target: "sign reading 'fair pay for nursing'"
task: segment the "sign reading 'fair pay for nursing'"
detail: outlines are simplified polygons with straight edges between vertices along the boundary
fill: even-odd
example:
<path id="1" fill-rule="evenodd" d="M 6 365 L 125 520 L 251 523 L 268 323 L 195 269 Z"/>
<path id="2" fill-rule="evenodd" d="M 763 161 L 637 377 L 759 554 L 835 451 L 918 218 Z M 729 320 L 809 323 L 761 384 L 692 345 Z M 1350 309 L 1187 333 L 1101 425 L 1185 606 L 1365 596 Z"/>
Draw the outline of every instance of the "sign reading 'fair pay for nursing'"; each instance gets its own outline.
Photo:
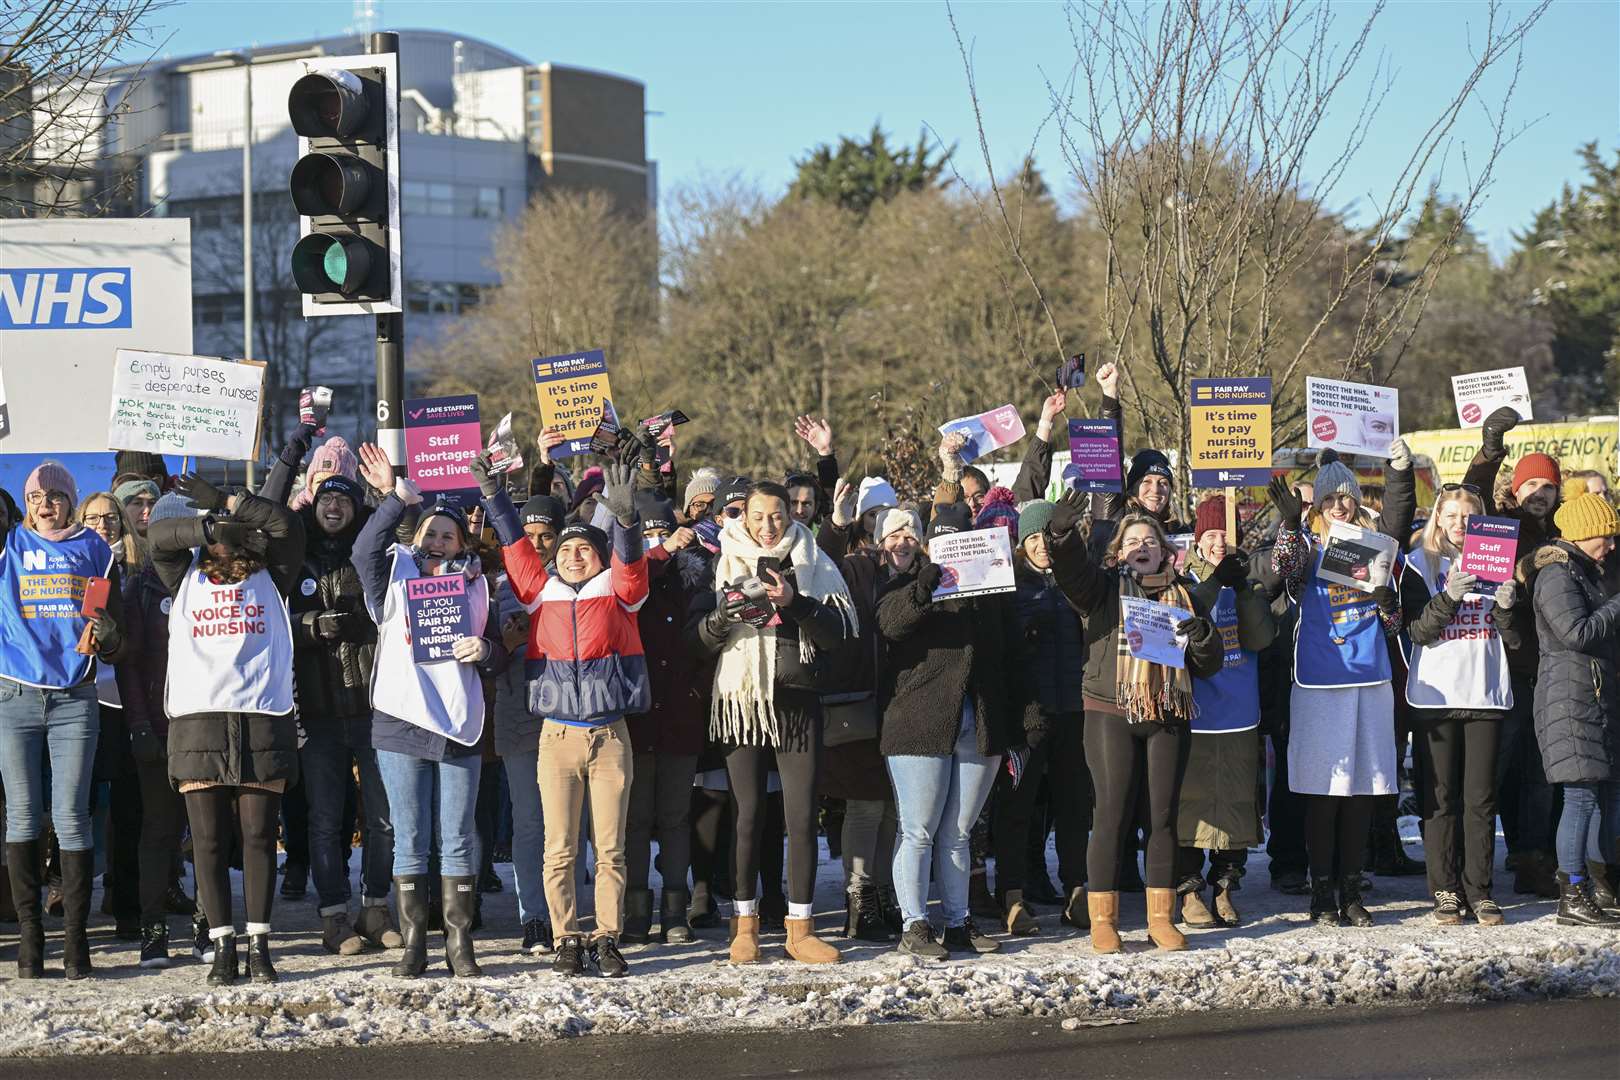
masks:
<path id="1" fill-rule="evenodd" d="M 256 456 L 265 367 L 262 363 L 221 358 L 118 349 L 115 356 L 106 448 L 113 450 L 133 450 L 227 460 L 247 460 Z"/>
<path id="2" fill-rule="evenodd" d="M 1191 381 L 1191 458 L 1192 482 L 1195 487 L 1257 486 L 1270 481 L 1272 458 L 1272 382 L 1270 377 L 1242 379 L 1195 379 Z"/>
<path id="3" fill-rule="evenodd" d="M 405 594 L 414 662 L 423 664 L 454 660 L 453 647 L 457 639 L 471 635 L 471 622 L 466 579 L 463 574 L 455 573 L 440 576 L 416 578 L 405 581 Z"/>
<path id="4" fill-rule="evenodd" d="M 1312 448 L 1332 448 L 1342 453 L 1357 453 L 1386 458 L 1390 456 L 1390 445 L 1399 432 L 1399 391 L 1389 388 L 1336 380 L 1308 377 L 1306 383 L 1308 446 Z"/>
<path id="5" fill-rule="evenodd" d="M 551 450 L 550 455 L 554 460 L 590 451 L 593 435 L 604 419 L 613 417 L 612 396 L 606 360 L 602 349 L 533 360 L 533 370 L 542 425 L 563 433 L 567 441 Z"/>

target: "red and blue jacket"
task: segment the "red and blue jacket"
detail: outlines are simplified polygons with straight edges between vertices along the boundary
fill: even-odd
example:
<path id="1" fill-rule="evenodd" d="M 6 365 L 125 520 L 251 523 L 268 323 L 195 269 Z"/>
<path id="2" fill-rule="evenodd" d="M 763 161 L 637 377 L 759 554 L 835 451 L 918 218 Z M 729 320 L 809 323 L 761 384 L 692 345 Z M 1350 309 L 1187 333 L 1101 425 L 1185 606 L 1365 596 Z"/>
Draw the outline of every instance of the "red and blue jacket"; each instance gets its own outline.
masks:
<path id="1" fill-rule="evenodd" d="M 516 510 L 505 491 L 485 502 L 504 551 L 505 566 L 513 593 L 531 615 L 526 664 L 529 713 L 575 726 L 611 723 L 627 713 L 644 713 L 651 708 L 650 682 L 636 615 L 649 596 L 649 577 L 640 530 L 613 523 L 611 566 L 587 582 L 572 586 L 549 572 L 523 533 Z"/>

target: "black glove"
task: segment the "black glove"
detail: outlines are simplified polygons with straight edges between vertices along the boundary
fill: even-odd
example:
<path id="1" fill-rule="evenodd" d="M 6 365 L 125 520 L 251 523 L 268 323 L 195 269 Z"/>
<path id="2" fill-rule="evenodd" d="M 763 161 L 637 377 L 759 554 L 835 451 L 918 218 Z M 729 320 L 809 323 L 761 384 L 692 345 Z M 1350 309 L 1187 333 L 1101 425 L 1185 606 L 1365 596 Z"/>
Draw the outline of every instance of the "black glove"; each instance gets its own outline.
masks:
<path id="1" fill-rule="evenodd" d="M 713 636 L 723 638 L 728 634 L 732 625 L 739 621 L 742 608 L 746 605 L 746 600 L 740 596 L 728 600 L 726 592 L 721 592 L 715 609 L 705 616 L 705 629 Z"/>
<path id="2" fill-rule="evenodd" d="M 1499 458 L 1505 455 L 1504 436 L 1521 422 L 1521 417 L 1512 407 L 1504 406 L 1492 412 L 1485 420 L 1482 426 L 1482 452 L 1487 457 Z"/>
<path id="3" fill-rule="evenodd" d="M 1268 494 L 1273 504 L 1277 509 L 1283 527 L 1291 531 L 1298 531 L 1303 513 L 1303 502 L 1298 492 L 1286 478 L 1279 476 L 1273 478 L 1268 486 Z"/>
<path id="4" fill-rule="evenodd" d="M 1084 497 L 1076 490 L 1070 489 L 1057 501 L 1056 506 L 1049 520 L 1047 531 L 1049 535 L 1056 536 L 1070 532 L 1075 528 L 1083 517 L 1085 505 Z"/>
<path id="5" fill-rule="evenodd" d="M 927 562 L 919 569 L 914 586 L 914 594 L 918 601 L 925 604 L 931 602 L 934 591 L 938 588 L 942 578 L 942 569 L 938 564 Z"/>
<path id="6" fill-rule="evenodd" d="M 634 429 L 634 440 L 639 452 L 640 466 L 645 469 L 651 469 L 656 468 L 659 447 L 657 437 L 649 427 L 639 426 Z"/>
<path id="7" fill-rule="evenodd" d="M 330 610 L 321 612 L 315 619 L 316 636 L 327 641 L 341 641 L 346 639 L 353 620 L 353 613 Z"/>
<path id="8" fill-rule="evenodd" d="M 1185 636 L 1188 640 L 1189 644 L 1202 643 L 1214 634 L 1214 626 L 1208 619 L 1196 616 L 1181 621 L 1175 625 L 1175 633 L 1179 636 Z"/>
<path id="9" fill-rule="evenodd" d="M 130 730 L 130 741 L 132 757 L 139 763 L 152 765 L 164 763 L 166 759 L 166 749 L 165 740 L 154 733 L 150 726 L 142 725 Z"/>
<path id="10" fill-rule="evenodd" d="M 225 493 L 196 474 L 185 474 L 176 479 L 175 488 L 177 492 L 188 499 L 199 509 L 205 512 L 224 509 L 227 503 L 227 497 Z"/>
<path id="11" fill-rule="evenodd" d="M 105 608 L 97 608 L 92 621 L 97 650 L 101 654 L 108 654 L 116 652 L 123 642 L 123 634 L 117 623 Z"/>
<path id="12" fill-rule="evenodd" d="M 1395 590 L 1386 584 L 1374 589 L 1371 595 L 1378 605 L 1381 612 L 1386 615 L 1394 615 L 1399 609 L 1399 599 Z"/>
<path id="13" fill-rule="evenodd" d="M 243 522 L 226 519 L 213 521 L 208 527 L 211 542 L 221 544 L 228 548 L 261 558 L 267 553 L 269 538 L 263 530 Z"/>
<path id="14" fill-rule="evenodd" d="M 1249 562 L 1247 556 L 1240 552 L 1234 551 L 1226 555 L 1216 567 L 1213 575 L 1216 581 L 1223 586 L 1235 589 L 1242 587 L 1246 581 L 1249 569 Z"/>
<path id="15" fill-rule="evenodd" d="M 478 485 L 481 495 L 486 499 L 493 498 L 501 489 L 501 480 L 491 473 L 491 453 L 486 450 L 478 454 L 469 464 L 468 468 Z"/>

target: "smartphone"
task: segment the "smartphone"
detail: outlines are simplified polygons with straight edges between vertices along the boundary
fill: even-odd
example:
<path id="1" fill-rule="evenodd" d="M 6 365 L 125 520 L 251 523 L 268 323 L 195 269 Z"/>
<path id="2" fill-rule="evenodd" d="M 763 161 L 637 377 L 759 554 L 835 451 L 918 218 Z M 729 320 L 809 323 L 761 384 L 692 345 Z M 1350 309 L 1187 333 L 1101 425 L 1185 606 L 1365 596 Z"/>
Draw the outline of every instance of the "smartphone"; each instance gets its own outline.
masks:
<path id="1" fill-rule="evenodd" d="M 92 577 L 87 580 L 86 590 L 81 608 L 81 615 L 86 618 L 94 619 L 96 611 L 106 608 L 109 601 L 111 584 L 110 579 L 103 577 Z"/>
<path id="2" fill-rule="evenodd" d="M 781 579 L 784 574 L 784 567 L 781 559 L 769 556 L 763 556 L 758 559 L 756 567 L 756 575 L 763 581 Z"/>

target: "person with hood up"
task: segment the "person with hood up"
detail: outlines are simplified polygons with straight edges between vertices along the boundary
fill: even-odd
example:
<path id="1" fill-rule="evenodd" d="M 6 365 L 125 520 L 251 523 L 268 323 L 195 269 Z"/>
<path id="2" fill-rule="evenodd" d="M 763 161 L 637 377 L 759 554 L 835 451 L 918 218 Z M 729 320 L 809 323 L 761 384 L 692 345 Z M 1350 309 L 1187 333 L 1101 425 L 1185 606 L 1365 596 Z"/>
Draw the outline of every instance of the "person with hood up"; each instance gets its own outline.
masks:
<path id="1" fill-rule="evenodd" d="M 1272 554 L 1272 567 L 1298 599 L 1294 683 L 1291 694 L 1288 772 L 1291 790 L 1307 796 L 1306 826 L 1312 884 L 1311 919 L 1323 926 L 1371 926 L 1372 918 L 1362 903 L 1361 868 L 1378 796 L 1398 795 L 1392 661 L 1386 639 L 1400 634 L 1403 624 L 1399 595 L 1390 584 L 1369 593 L 1323 580 L 1318 574 L 1331 525 L 1337 522 L 1383 533 L 1404 547 L 1415 511 L 1415 487 L 1411 455 L 1403 439 L 1394 440 L 1385 474 L 1385 499 L 1377 520 L 1363 507 L 1357 477 L 1330 449 L 1322 452 L 1313 489 L 1313 503 L 1308 520 L 1298 492 L 1281 477 L 1274 478 L 1268 492 L 1282 519 Z"/>
<path id="2" fill-rule="evenodd" d="M 1249 559 L 1243 551 L 1228 546 L 1225 497 L 1213 495 L 1196 507 L 1193 545 L 1187 560 L 1185 573 L 1197 583 L 1192 592 L 1208 612 L 1222 641 L 1222 669 L 1212 677 L 1194 679 L 1193 692 L 1197 712 L 1191 723 L 1191 748 L 1179 805 L 1177 889 L 1182 898 L 1181 914 L 1188 927 L 1238 926 L 1242 919 L 1232 899 L 1246 871 L 1248 849 L 1261 843 L 1262 807 L 1258 799 L 1261 750 L 1259 743 L 1260 705 L 1259 656 L 1274 640 L 1278 627 L 1263 586 L 1249 578 Z M 1205 883 L 1213 890 L 1209 905 L 1202 900 Z M 1207 877 L 1203 869 L 1206 850 L 1209 866 Z"/>
<path id="3" fill-rule="evenodd" d="M 1196 714 L 1194 682 L 1221 671 L 1224 645 L 1188 578 L 1175 572 L 1172 549 L 1159 519 L 1143 512 L 1126 512 L 1099 560 L 1080 529 L 1084 498 L 1071 489 L 1059 502 L 1048 527 L 1052 537 L 1054 574 L 1061 591 L 1081 614 L 1085 632 L 1084 735 L 1087 762 L 1095 789 L 1095 825 L 1088 853 L 1088 911 L 1092 946 L 1098 953 L 1119 953 L 1118 905 L 1121 853 L 1134 831 L 1138 791 L 1146 782 L 1150 823 L 1144 873 L 1149 938 L 1162 950 L 1186 949 L 1186 940 L 1173 925 L 1179 798 L 1191 746 L 1190 721 Z M 1122 615 L 1124 597 L 1168 604 L 1193 613 L 1174 627 L 1184 641 L 1182 668 L 1135 657 Z"/>
<path id="4" fill-rule="evenodd" d="M 121 662 L 125 648 L 120 577 L 111 547 L 97 532 L 72 521 L 77 493 L 73 475 L 59 462 L 45 461 L 28 475 L 24 488 L 25 517 L 10 521 L 0 549 L 0 773 L 5 793 L 6 864 L 19 921 L 18 978 L 35 980 L 44 974 L 44 937 L 41 894 L 46 803 L 58 839 L 63 867 L 64 971 L 69 979 L 83 979 L 92 973 L 87 928 L 95 858 L 89 811 L 92 772 L 100 731 L 96 681 L 97 665 Z M 89 617 L 81 613 L 85 591 L 92 578 L 111 578 L 108 602 Z"/>

